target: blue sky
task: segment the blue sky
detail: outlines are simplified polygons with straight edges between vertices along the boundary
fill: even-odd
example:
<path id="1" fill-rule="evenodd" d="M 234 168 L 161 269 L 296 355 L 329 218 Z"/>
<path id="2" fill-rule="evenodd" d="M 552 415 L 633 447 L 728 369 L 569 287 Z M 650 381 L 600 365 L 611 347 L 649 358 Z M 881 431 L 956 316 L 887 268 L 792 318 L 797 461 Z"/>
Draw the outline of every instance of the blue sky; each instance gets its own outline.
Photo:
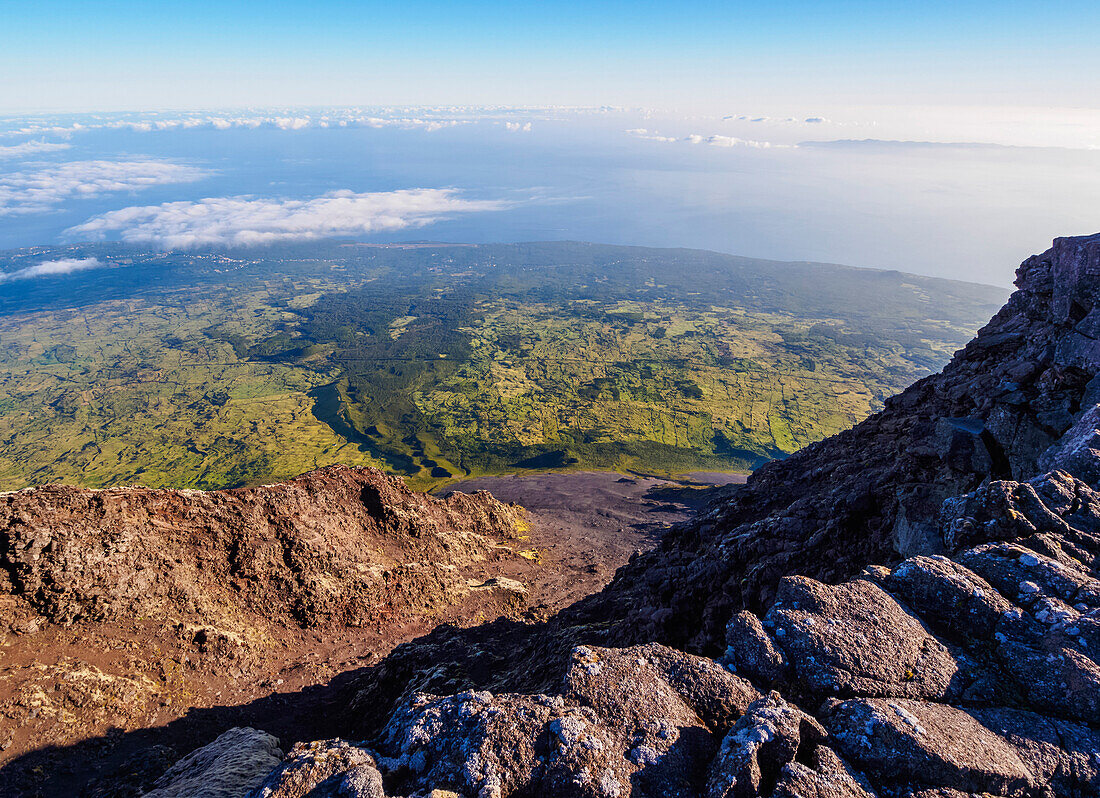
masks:
<path id="1" fill-rule="evenodd" d="M 152 247 L 219 246 L 340 236 L 372 240 L 512 241 L 558 239 L 704 248 L 780 260 L 818 260 L 1009 284 L 1016 262 L 1060 236 L 1100 231 L 1100 1 L 905 2 L 425 2 L 77 2 L 0 0 L 0 248 L 104 239 L 138 240 Z"/>
<path id="2" fill-rule="evenodd" d="M 1100 50 L 1094 42 L 1100 27 L 1100 2 L 1061 2 L 750 2 L 347 2 L 70 2 L 0 2 L 0 111 L 178 108 L 284 104 L 475 103 L 620 105 L 705 110 L 733 102 L 803 104 L 947 104 L 1095 106 L 1100 99 Z"/>

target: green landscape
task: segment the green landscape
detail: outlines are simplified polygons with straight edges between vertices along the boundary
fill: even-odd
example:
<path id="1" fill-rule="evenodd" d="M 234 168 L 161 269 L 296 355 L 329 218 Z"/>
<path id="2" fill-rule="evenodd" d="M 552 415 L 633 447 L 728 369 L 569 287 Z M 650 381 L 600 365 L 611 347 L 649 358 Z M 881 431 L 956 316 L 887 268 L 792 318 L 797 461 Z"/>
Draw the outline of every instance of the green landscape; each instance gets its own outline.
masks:
<path id="1" fill-rule="evenodd" d="M 57 481 L 95 487 L 135 484 L 209 489 L 271 482 L 330 463 L 379 466 L 424 489 L 471 475 L 574 468 L 614 469 L 661 475 L 703 470 L 744 471 L 850 426 L 880 408 L 885 397 L 941 366 L 1004 301 L 1005 289 L 890 272 L 821 264 L 769 262 L 694 250 L 664 250 L 564 242 L 510 245 L 407 244 L 386 246 L 325 242 L 259 249 L 216 252 L 151 252 L 120 244 L 44 247 L 0 253 L 0 269 L 8 273 L 48 258 L 97 258 L 105 267 L 47 279 L 0 282 L 0 490 Z"/>

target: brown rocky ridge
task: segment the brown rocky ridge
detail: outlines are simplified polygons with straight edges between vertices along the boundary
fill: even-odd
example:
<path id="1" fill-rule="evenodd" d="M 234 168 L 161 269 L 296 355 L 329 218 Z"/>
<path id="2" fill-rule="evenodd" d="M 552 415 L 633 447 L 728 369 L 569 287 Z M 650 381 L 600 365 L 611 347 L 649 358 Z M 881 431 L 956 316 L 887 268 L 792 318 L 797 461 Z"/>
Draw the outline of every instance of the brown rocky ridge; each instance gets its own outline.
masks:
<path id="1" fill-rule="evenodd" d="M 408 490 L 400 480 L 372 469 L 329 467 L 278 485 L 226 491 L 122 489 L 88 490 L 55 485 L 0 495 L 0 528 L 4 529 L 3 563 L 14 594 L 51 622 L 67 624 L 82 620 L 195 616 L 235 634 L 258 620 L 309 627 L 370 624 L 378 614 L 423 610 L 425 601 L 452 603 L 469 591 L 460 569 L 498 553 L 501 539 L 514 538 L 526 528 L 520 509 L 503 505 L 484 492 L 473 497 L 458 493 L 442 501 Z"/>
<path id="2" fill-rule="evenodd" d="M 193 707 L 232 704 L 275 689 L 275 673 L 304 686 L 324 677 L 322 653 L 362 659 L 384 654 L 395 641 L 422 633 L 443 618 L 522 612 L 529 597 L 523 579 L 532 565 L 519 554 L 528 546 L 526 512 L 482 493 L 437 499 L 410 491 L 401 480 L 372 469 L 329 467 L 282 484 L 226 491 L 124 489 L 90 490 L 53 486 L 0 494 L 0 602 L 4 609 L 0 638 L 0 763 L 47 744 L 67 744 L 113 730 L 160 725 Z"/>
<path id="3" fill-rule="evenodd" d="M 443 621 L 472 625 L 496 617 L 540 619 L 605 585 L 616 567 L 711 493 L 696 485 L 607 473 L 556 474 L 487 480 L 498 492 L 528 501 L 532 509 L 503 504 L 479 489 L 482 479 L 458 486 L 474 495 L 453 494 L 442 500 L 411 492 L 401 481 L 373 470 L 330 467 L 262 488 L 214 492 L 131 489 L 90 491 L 54 485 L 0 496 L 0 795 L 117 795 L 113 770 L 126 773 L 125 795 L 135 794 L 182 754 L 232 726 L 256 725 L 288 738 L 321 732 L 336 687 L 404 641 L 415 639 Z"/>
<path id="4" fill-rule="evenodd" d="M 634 556 L 607 588 L 539 623 L 513 617 L 466 629 L 445 624 L 355 675 L 333 692 L 317 741 L 281 745 L 262 730 L 235 727 L 142 783 L 147 796 L 351 797 L 658 796 L 879 796 L 1044 798 L 1100 795 L 1100 304 L 1099 236 L 1058 239 L 1050 251 L 1023 262 L 1007 306 L 943 370 L 888 401 L 885 410 L 846 432 L 763 468 L 720 506 L 673 530 L 650 552 Z M 112 790 L 131 784 L 121 772 Z"/>

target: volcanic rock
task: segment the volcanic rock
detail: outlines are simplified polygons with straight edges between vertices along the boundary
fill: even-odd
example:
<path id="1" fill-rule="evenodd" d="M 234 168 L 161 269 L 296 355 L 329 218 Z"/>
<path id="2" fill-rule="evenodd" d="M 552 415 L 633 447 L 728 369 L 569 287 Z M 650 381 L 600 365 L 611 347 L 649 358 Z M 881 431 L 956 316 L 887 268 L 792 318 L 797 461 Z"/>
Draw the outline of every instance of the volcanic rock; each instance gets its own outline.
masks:
<path id="1" fill-rule="evenodd" d="M 1014 748 L 965 711 L 946 705 L 898 699 L 851 699 L 832 708 L 828 727 L 839 750 L 869 772 L 889 775 L 891 780 L 909 784 L 945 787 L 966 792 L 989 792 L 1001 795 L 1024 795 L 1039 786 L 1037 776 L 1028 769 Z"/>
<path id="2" fill-rule="evenodd" d="M 839 695 L 891 695 L 941 699 L 956 696 L 954 685 L 961 671 L 957 658 L 893 597 L 869 581 L 859 579 L 833 587 L 804 577 L 787 577 L 781 582 L 776 601 L 764 621 L 800 679 L 811 691 Z"/>
<path id="3" fill-rule="evenodd" d="M 266 777 L 264 782 L 248 793 L 248 798 L 385 798 L 381 775 L 372 756 L 368 751 L 342 740 L 336 739 L 296 745 L 288 754 L 285 761 Z"/>
<path id="4" fill-rule="evenodd" d="M 276 485 L 221 491 L 122 489 L 90 490 L 55 485 L 0 494 L 0 562 L 10 575 L 13 591 L 49 621 L 66 624 L 82 619 L 197 616 L 207 625 L 233 627 L 262 607 L 264 620 L 309 627 L 336 624 L 361 625 L 382 613 L 423 612 L 434 605 L 450 603 L 470 589 L 457 568 L 498 554 L 498 542 L 515 536 L 522 510 L 501 504 L 484 493 L 437 499 L 409 490 L 401 480 L 374 469 L 333 466 Z"/>
<path id="5" fill-rule="evenodd" d="M 153 785 L 154 789 L 143 794 L 149 798 L 238 798 L 260 782 L 275 767 L 279 765 L 282 755 L 277 739 L 266 733 L 249 728 L 233 728 L 220 735 L 215 741 L 187 755 L 166 771 Z"/>

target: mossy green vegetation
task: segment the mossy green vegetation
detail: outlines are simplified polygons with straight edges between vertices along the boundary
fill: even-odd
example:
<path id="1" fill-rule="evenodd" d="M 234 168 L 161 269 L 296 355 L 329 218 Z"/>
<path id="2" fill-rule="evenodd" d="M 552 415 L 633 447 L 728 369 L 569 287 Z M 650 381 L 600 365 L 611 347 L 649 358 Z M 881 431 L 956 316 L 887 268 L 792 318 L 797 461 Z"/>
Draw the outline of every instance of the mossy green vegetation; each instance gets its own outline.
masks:
<path id="1" fill-rule="evenodd" d="M 96 486 L 127 484 L 210 488 L 272 481 L 332 462 L 380 465 L 425 488 L 459 476 L 556 468 L 618 468 L 658 474 L 697 470 L 747 470 L 849 426 L 879 408 L 885 397 L 942 365 L 1006 297 L 1000 288 L 818 264 L 780 264 L 688 250 L 657 250 L 570 243 L 472 246 L 420 245 L 380 247 L 336 242 L 225 253 L 152 253 L 116 244 L 2 253 L 0 265 L 6 272 L 43 257 L 98 257 L 110 267 L 63 278 L 0 284 L 0 488 L 9 489 L 51 481 Z"/>

